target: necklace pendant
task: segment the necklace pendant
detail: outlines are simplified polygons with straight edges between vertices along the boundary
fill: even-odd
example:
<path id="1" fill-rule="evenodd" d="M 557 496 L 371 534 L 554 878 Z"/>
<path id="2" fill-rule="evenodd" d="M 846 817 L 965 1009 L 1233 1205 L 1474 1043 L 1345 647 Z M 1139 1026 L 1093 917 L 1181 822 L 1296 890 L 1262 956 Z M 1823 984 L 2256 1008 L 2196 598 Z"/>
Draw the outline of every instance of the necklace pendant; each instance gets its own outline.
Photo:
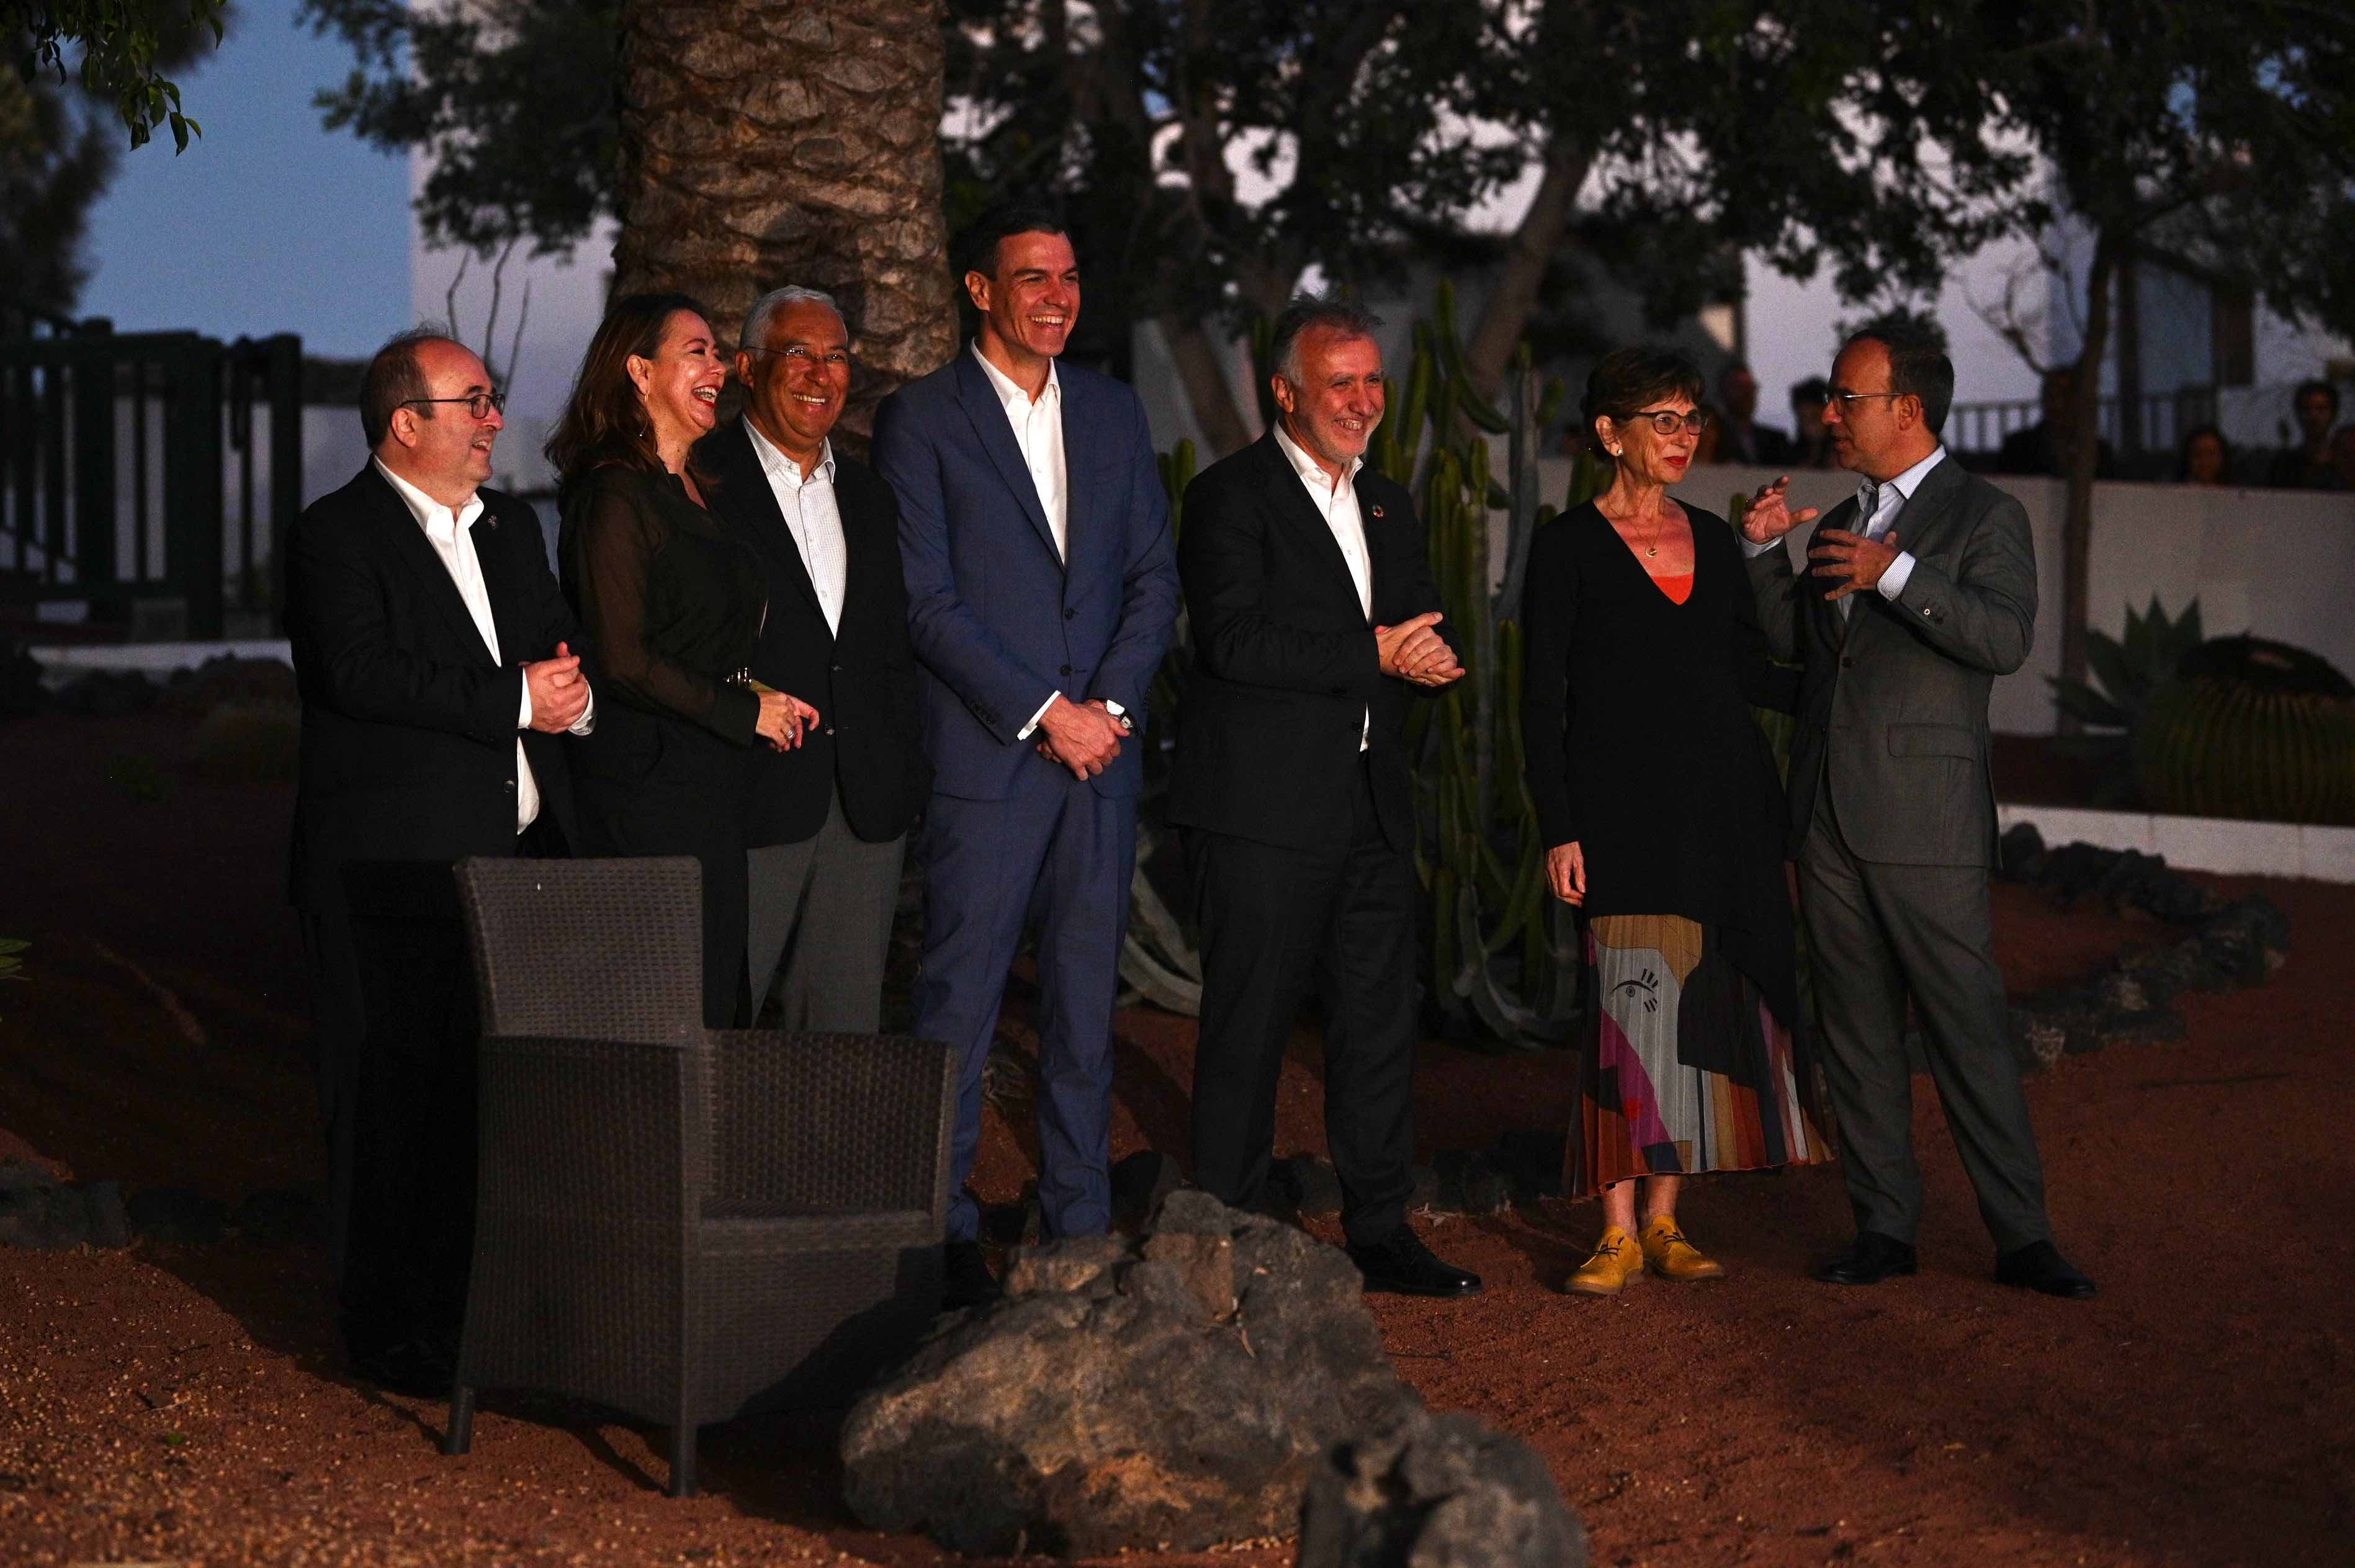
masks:
<path id="1" fill-rule="evenodd" d="M 1647 548 L 1646 553 L 1647 557 L 1657 557 L 1658 550 L 1655 548 Z"/>

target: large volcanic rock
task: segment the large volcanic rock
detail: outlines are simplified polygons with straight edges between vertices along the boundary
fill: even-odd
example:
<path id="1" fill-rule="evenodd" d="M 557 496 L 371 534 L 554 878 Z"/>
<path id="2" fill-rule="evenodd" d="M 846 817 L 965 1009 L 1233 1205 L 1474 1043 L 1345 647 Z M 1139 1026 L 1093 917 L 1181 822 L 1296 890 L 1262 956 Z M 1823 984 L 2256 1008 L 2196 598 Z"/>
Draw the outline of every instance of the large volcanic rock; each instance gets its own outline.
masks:
<path id="1" fill-rule="evenodd" d="M 1582 1525 L 1564 1502 L 1543 1460 L 1529 1446 L 1464 1413 L 1431 1413 L 1417 1406 L 1405 1406 L 1380 1426 L 1336 1445 L 1309 1480 L 1301 1517 L 1297 1568 L 1585 1568 L 1589 1553 Z"/>
<path id="2" fill-rule="evenodd" d="M 1026 1551 L 1095 1556 L 1131 1547 L 1194 1552 L 1228 1541 L 1288 1534 L 1295 1527 L 1306 1477 L 1331 1445 L 1353 1432 L 1385 1425 L 1415 1397 L 1395 1377 L 1348 1257 L 1287 1224 L 1227 1209 L 1202 1193 L 1171 1193 L 1136 1243 L 1108 1237 L 1073 1240 L 1024 1253 L 1008 1272 L 1007 1300 L 948 1322 L 900 1373 L 860 1400 L 843 1433 L 847 1498 L 861 1520 L 880 1531 L 922 1531 L 953 1551 L 1002 1554 Z"/>

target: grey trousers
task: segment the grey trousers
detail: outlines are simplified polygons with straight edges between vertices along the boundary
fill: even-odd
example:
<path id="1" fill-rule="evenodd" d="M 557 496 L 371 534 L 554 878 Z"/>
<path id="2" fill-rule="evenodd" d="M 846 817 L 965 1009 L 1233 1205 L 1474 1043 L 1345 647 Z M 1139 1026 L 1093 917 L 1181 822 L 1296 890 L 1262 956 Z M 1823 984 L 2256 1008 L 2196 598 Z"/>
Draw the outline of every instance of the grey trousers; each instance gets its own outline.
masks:
<path id="1" fill-rule="evenodd" d="M 1904 1045 L 1909 992 L 1922 1026 L 1930 1072 L 1984 1221 L 2001 1252 L 2049 1239 L 2041 1165 L 2016 1060 L 2009 1046 L 2002 978 L 1993 958 L 1988 875 L 1984 868 L 1882 864 L 1857 859 L 1837 827 L 1828 787 L 1822 790 L 1798 862 L 1801 912 L 1822 1027 L 1827 1083 L 1837 1120 L 1843 1173 L 1858 1226 L 1913 1244 L 1922 1211 L 1922 1180 L 1913 1147 L 1911 1071 Z"/>
<path id="2" fill-rule="evenodd" d="M 751 884 L 747 961 L 756 1018 L 783 962 L 780 995 L 783 1029 L 796 1031 L 873 1033 L 879 1029 L 886 955 L 904 854 L 905 835 L 879 844 L 861 840 L 850 827 L 836 794 L 818 834 L 801 842 L 752 848 L 746 853 Z"/>

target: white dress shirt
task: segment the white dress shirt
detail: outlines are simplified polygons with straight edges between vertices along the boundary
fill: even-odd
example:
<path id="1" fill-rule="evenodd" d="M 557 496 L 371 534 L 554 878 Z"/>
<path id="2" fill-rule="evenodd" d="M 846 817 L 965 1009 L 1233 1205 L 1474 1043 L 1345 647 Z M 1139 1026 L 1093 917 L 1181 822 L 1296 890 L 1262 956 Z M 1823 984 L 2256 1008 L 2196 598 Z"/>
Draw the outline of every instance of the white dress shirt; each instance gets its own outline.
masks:
<path id="1" fill-rule="evenodd" d="M 847 581 L 847 546 L 835 488 L 836 464 L 829 440 L 823 443 L 816 468 L 808 475 L 748 420 L 746 425 L 755 452 L 811 581 L 829 631 L 837 635 Z"/>
<path id="2" fill-rule="evenodd" d="M 1877 483 L 1868 478 L 1861 480 L 1858 491 L 1859 518 L 1852 531 L 1877 541 L 1885 535 L 1928 473 L 1947 456 L 1941 444 L 1929 455 L 1889 481 Z M 1916 558 L 1909 551 L 1901 549 L 1884 571 L 1876 586 L 1878 593 L 1893 603 L 1900 597 L 1913 571 Z M 1753 558 L 1785 546 L 1783 538 L 1760 544 L 1742 539 L 1744 555 Z M 1852 594 L 1836 602 L 1844 622 L 1853 612 Z"/>
<path id="3" fill-rule="evenodd" d="M 1360 508 L 1354 485 L 1354 475 L 1363 467 L 1363 457 L 1355 458 L 1338 480 L 1328 475 L 1314 457 L 1294 441 L 1279 421 L 1274 429 L 1276 442 L 1331 531 L 1349 572 L 1363 613 L 1371 621 L 1370 562 Z M 1361 720 L 1360 752 L 1368 750 L 1369 732 L 1369 708 Z"/>
<path id="4" fill-rule="evenodd" d="M 1037 400 L 997 368 L 982 352 L 977 337 L 971 344 L 971 354 L 988 379 L 1002 405 L 1048 522 L 1059 560 L 1068 560 L 1068 493 L 1059 377 L 1051 358 L 1045 386 Z M 1062 693 L 1058 689 L 1050 692 L 1018 734 L 1018 739 L 1028 740 L 1046 711 Z M 1115 718 L 1125 717 L 1116 704 L 1105 703 Z"/>
<path id="5" fill-rule="evenodd" d="M 454 510 L 437 502 L 391 471 L 380 459 L 371 458 L 373 465 L 394 488 L 449 572 L 495 664 L 502 661 L 494 616 L 470 529 L 485 509 L 477 495 Z M 517 831 L 520 833 L 536 820 L 540 807 L 540 795 L 519 734 L 517 743 Z M 517 730 L 529 729 L 533 713 L 528 678 L 523 680 Z M 593 730 L 593 691 L 589 704 L 570 730 L 583 736 Z"/>

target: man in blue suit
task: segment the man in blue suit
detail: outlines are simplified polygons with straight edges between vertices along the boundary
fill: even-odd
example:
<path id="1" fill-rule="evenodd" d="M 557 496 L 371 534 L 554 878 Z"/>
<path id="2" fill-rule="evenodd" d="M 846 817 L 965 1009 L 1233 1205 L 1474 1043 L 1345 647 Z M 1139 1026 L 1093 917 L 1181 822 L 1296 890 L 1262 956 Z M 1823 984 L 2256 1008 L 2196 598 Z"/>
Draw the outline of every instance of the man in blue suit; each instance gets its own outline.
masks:
<path id="1" fill-rule="evenodd" d="M 1026 206 L 989 214 L 974 233 L 964 283 L 982 320 L 968 352 L 895 393 L 879 410 L 871 454 L 898 496 L 911 638 L 923 674 L 922 728 L 935 778 L 925 821 L 926 938 L 914 1003 L 916 1034 L 953 1044 L 963 1057 L 946 1254 L 949 1304 L 968 1306 L 996 1294 L 977 1242 L 978 1211 L 964 1189 L 980 1136 L 983 1075 L 1009 967 L 1026 927 L 1035 922 L 1040 992 L 1039 1198 L 1048 1237 L 1101 1233 L 1108 1225 L 1112 1023 L 1133 867 L 1146 689 L 1170 640 L 1179 595 L 1166 500 L 1141 400 L 1125 384 L 1057 362 L 1077 318 L 1081 290 L 1073 247 L 1054 213 Z"/>

